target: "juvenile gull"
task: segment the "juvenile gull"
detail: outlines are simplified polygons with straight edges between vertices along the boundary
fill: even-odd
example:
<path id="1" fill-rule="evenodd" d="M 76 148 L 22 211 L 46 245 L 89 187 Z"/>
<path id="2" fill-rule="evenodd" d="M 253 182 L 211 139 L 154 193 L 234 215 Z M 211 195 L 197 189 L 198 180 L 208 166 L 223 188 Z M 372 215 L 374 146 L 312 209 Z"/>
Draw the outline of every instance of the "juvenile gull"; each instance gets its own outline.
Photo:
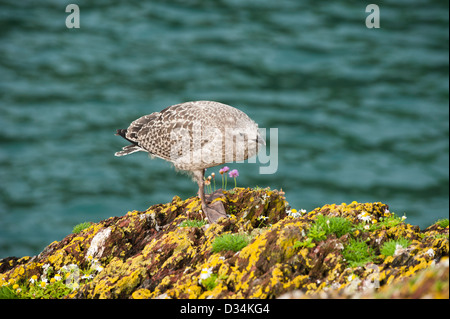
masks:
<path id="1" fill-rule="evenodd" d="M 243 112 L 233 107 L 218 102 L 208 101 L 192 101 L 170 106 L 161 111 L 143 116 L 132 122 L 127 129 L 118 129 L 117 134 L 132 143 L 114 154 L 118 157 L 141 151 L 147 152 L 153 157 L 161 158 L 172 163 L 176 169 L 191 173 L 199 187 L 198 193 L 201 201 L 202 209 L 210 222 L 215 222 L 221 217 L 226 217 L 225 209 L 221 201 L 216 201 L 212 204 L 207 202 L 204 191 L 204 175 L 206 168 L 223 164 L 227 162 L 242 161 L 258 153 L 259 145 L 265 145 L 265 141 L 258 132 L 258 125 Z M 211 200 L 220 196 L 221 190 L 211 195 L 209 199 Z"/>

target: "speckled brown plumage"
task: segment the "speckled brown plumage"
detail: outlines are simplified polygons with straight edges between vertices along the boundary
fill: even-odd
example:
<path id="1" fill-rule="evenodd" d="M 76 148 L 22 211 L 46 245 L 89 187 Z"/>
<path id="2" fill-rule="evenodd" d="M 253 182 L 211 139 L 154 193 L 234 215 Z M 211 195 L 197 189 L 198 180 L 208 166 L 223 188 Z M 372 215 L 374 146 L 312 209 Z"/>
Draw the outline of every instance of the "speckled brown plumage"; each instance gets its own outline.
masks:
<path id="1" fill-rule="evenodd" d="M 258 125 L 243 112 L 233 107 L 218 102 L 208 101 L 194 101 L 175 105 L 168 107 L 162 111 L 143 116 L 132 122 L 127 129 L 119 129 L 116 133 L 132 143 L 114 154 L 119 157 L 139 151 L 147 152 L 152 155 L 173 163 L 176 169 L 191 172 L 199 186 L 199 194 L 204 210 L 208 210 L 204 197 L 203 186 L 204 169 L 228 162 L 244 160 L 256 154 L 260 145 L 265 143 L 258 131 Z"/>

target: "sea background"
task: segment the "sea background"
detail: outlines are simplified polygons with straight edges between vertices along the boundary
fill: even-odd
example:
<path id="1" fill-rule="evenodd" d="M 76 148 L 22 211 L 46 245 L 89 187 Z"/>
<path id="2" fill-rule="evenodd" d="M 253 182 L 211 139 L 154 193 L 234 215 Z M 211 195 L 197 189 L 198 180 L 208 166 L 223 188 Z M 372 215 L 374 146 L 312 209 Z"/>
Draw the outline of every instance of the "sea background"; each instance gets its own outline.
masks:
<path id="1" fill-rule="evenodd" d="M 76 224 L 86 221 L 96 222 L 112 216 L 121 216 L 132 210 L 144 210 L 154 204 L 169 202 L 175 194 L 184 199 L 196 195 L 197 187 L 186 175 L 175 172 L 171 165 L 159 159 L 150 160 L 144 152 L 117 159 L 113 154 L 128 143 L 113 133 L 138 117 L 184 101 L 215 100 L 240 108 L 267 130 L 268 144 L 275 142 L 269 135 L 269 128 L 278 128 L 277 173 L 265 175 L 259 173 L 260 163 L 227 165 L 239 169 L 238 186 L 283 189 L 292 208 L 310 210 L 329 203 L 382 202 L 408 222 L 424 228 L 449 215 L 449 3 L 445 1 L 379 1 L 381 28 L 367 29 L 365 8 L 370 2 L 342 0 L 331 2 L 284 0 L 237 0 L 203 1 L 198 0 L 104 1 L 30 1 L 0 0 L 0 258 L 38 254 L 45 246 L 68 235 Z M 66 29 L 66 5 L 76 3 L 80 9 L 80 29 Z M 218 173 L 219 167 L 207 171 Z"/>

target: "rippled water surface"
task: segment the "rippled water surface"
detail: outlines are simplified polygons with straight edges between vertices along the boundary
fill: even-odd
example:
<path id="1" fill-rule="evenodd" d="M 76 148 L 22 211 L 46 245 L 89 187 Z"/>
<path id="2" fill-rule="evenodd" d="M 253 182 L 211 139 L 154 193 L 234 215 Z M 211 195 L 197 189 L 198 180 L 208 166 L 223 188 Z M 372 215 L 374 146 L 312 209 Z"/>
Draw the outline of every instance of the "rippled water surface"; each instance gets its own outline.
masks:
<path id="1" fill-rule="evenodd" d="M 275 174 L 261 175 L 257 164 L 230 164 L 240 171 L 238 186 L 282 188 L 293 208 L 310 210 L 328 203 L 382 201 L 399 215 L 406 215 L 410 223 L 425 227 L 440 218 L 448 218 L 449 204 L 449 64 L 448 1 L 383 1 L 380 5 L 381 29 L 367 29 L 365 5 L 356 1 L 337 1 L 323 4 L 313 1 L 247 1 L 77 1 L 81 12 L 81 29 L 67 29 L 65 25 L 67 1 L 45 1 L 41 3 L 8 0 L 0 4 L 0 257 L 34 255 L 54 240 L 61 240 L 78 223 L 123 215 L 129 210 L 143 210 L 151 205 L 170 201 L 175 194 L 185 198 L 195 195 L 197 187 L 187 176 L 175 172 L 169 164 L 157 159 L 151 161 L 144 153 L 116 159 L 113 154 L 127 143 L 114 135 L 116 128 L 125 128 L 135 118 L 183 101 L 214 100 L 239 107 L 264 128 L 278 128 L 278 169 Z"/>

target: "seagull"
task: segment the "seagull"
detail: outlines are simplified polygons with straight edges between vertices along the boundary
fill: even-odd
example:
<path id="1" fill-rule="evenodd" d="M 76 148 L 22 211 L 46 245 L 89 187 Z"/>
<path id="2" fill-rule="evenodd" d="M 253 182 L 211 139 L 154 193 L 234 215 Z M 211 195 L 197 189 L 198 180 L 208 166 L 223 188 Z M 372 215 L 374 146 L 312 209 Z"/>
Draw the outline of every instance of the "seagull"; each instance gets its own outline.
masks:
<path id="1" fill-rule="evenodd" d="M 140 151 L 147 152 L 152 158 L 157 157 L 172 163 L 176 170 L 188 172 L 198 184 L 202 210 L 209 222 L 214 223 L 221 217 L 227 217 L 224 207 L 221 201 L 210 202 L 216 198 L 224 195 L 220 189 L 209 196 L 207 201 L 204 190 L 205 182 L 204 176 L 206 169 L 229 162 L 242 161 L 257 154 L 259 150 L 265 143 L 258 130 L 258 125 L 243 112 L 238 109 L 228 105 L 212 101 L 192 101 L 170 106 L 159 112 L 155 112 L 141 117 L 132 122 L 127 129 L 118 129 L 116 134 L 122 137 L 131 143 L 120 151 L 115 153 L 115 156 L 124 156 Z"/>

